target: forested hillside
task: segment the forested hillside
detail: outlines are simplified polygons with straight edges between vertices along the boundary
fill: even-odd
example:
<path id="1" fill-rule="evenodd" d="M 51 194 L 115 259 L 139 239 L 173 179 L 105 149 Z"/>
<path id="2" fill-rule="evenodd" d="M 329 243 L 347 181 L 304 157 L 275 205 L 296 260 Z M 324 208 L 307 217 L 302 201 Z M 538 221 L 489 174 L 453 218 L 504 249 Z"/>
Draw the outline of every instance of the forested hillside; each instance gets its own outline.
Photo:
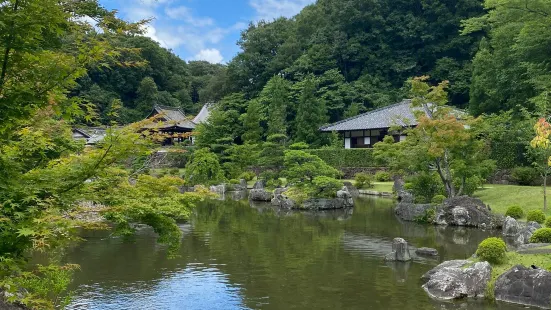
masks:
<path id="1" fill-rule="evenodd" d="M 204 102 L 220 100 L 219 92 L 224 90 L 217 81 L 225 75 L 226 68 L 222 65 L 209 63 L 204 61 L 192 61 L 188 63 L 171 52 L 159 46 L 157 42 L 142 36 L 118 36 L 111 42 L 114 46 L 127 49 L 136 53 L 121 54 L 122 65 L 112 66 L 95 66 L 89 68 L 86 75 L 78 80 L 78 86 L 72 91 L 72 96 L 81 98 L 83 102 L 91 105 L 98 116 L 87 123 L 90 125 L 101 123 L 105 124 L 111 121 L 109 114 L 115 105 L 122 105 L 118 121 L 128 123 L 142 119 L 150 113 L 154 104 L 178 107 L 191 114 L 196 114 Z"/>

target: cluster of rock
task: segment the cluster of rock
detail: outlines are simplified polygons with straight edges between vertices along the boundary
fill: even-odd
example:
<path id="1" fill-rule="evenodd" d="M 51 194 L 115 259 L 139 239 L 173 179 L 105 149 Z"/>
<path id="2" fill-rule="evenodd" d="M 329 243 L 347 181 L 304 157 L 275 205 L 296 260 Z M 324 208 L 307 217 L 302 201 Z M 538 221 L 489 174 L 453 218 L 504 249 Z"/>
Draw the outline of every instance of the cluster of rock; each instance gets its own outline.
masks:
<path id="1" fill-rule="evenodd" d="M 524 225 L 515 220 L 514 218 L 507 216 L 503 223 L 503 235 L 509 239 L 515 244 L 519 245 L 528 244 L 531 237 L 536 230 L 542 227 L 539 223 L 531 221 Z"/>
<path id="2" fill-rule="evenodd" d="M 285 209 L 317 210 L 325 210 L 349 208 L 354 206 L 353 196 L 349 191 L 347 186 L 345 184 L 341 190 L 337 191 L 335 198 L 316 198 L 308 199 L 302 202 L 298 202 L 284 194 L 289 188 L 278 188 L 271 192 L 265 188 L 265 182 L 261 180 L 256 182 L 253 188 L 249 192 L 249 200 L 270 202 L 275 206 Z"/>
<path id="3" fill-rule="evenodd" d="M 394 238 L 392 245 L 392 252 L 386 255 L 384 260 L 394 262 L 406 262 L 412 260 L 412 258 L 407 241 L 402 238 Z M 423 247 L 415 250 L 415 254 L 419 256 L 424 256 L 435 257 L 439 255 L 437 250 L 432 248 Z"/>
<path id="4" fill-rule="evenodd" d="M 400 219 L 407 221 L 418 221 L 422 219 L 428 222 L 439 225 L 464 226 L 483 228 L 498 228 L 502 226 L 503 221 L 503 217 L 492 213 L 490 208 L 479 199 L 467 196 L 460 196 L 446 199 L 441 205 L 425 204 L 418 204 L 414 203 L 414 198 L 412 194 L 404 190 L 397 191 L 399 202 L 395 208 L 395 212 Z"/>
<path id="5" fill-rule="evenodd" d="M 446 300 L 463 298 L 468 297 L 483 297 L 486 291 L 487 285 L 491 278 L 492 266 L 487 262 L 481 262 L 473 263 L 467 260 L 453 260 L 444 262 L 423 275 L 421 279 L 425 282 L 422 287 L 430 297 L 440 300 Z"/>
<path id="6" fill-rule="evenodd" d="M 423 275 L 421 279 L 425 282 L 422 287 L 429 296 L 435 299 L 442 300 L 458 299 L 469 297 L 482 297 L 486 294 L 491 276 L 492 266 L 487 262 L 480 262 L 474 263 L 468 260 L 453 260 L 444 262 Z M 531 268 L 517 265 L 501 275 L 496 280 L 493 292 L 496 300 L 506 302 L 551 309 L 551 272 L 535 267 Z"/>

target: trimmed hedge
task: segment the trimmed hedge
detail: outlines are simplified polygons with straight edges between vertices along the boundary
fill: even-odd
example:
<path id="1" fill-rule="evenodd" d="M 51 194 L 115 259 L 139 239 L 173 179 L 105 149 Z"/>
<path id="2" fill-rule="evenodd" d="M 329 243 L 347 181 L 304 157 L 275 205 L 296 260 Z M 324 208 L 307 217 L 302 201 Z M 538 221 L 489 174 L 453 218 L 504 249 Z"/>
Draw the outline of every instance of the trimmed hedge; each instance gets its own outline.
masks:
<path id="1" fill-rule="evenodd" d="M 509 216 L 515 219 L 522 219 L 520 218 L 524 217 L 524 211 L 521 207 L 517 205 L 513 205 L 513 206 L 508 207 L 507 212 L 506 210 L 505 216 Z"/>
<path id="2" fill-rule="evenodd" d="M 501 238 L 492 237 L 484 240 L 480 243 L 476 252 L 476 255 L 483 260 L 485 260 L 492 264 L 496 264 L 502 262 L 505 257 L 507 249 L 505 243 Z"/>
<path id="3" fill-rule="evenodd" d="M 537 210 L 532 210 L 528 212 L 527 216 L 527 220 L 528 222 L 533 221 L 543 225 L 544 221 L 545 223 L 546 217 L 542 210 L 536 209 Z"/>
<path id="4" fill-rule="evenodd" d="M 551 228 L 540 228 L 534 232 L 530 239 L 530 243 L 551 243 Z"/>
<path id="5" fill-rule="evenodd" d="M 306 152 L 319 157 L 324 161 L 331 166 L 335 168 L 352 167 L 384 167 L 377 164 L 373 157 L 373 149 L 312 149 L 310 150 L 303 150 Z"/>

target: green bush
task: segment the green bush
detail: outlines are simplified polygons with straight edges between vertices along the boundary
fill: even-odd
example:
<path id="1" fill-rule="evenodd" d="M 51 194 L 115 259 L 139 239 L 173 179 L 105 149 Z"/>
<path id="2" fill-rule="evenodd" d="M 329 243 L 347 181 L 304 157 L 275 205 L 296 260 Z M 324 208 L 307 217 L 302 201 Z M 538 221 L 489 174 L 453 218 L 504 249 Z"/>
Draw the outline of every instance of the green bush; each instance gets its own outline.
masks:
<path id="1" fill-rule="evenodd" d="M 372 175 L 365 173 L 360 172 L 360 173 L 355 174 L 354 181 L 355 179 L 355 186 L 359 189 L 372 187 L 373 177 Z"/>
<path id="2" fill-rule="evenodd" d="M 538 177 L 538 173 L 534 168 L 530 167 L 517 167 L 513 169 L 512 168 L 511 174 L 512 180 L 518 183 L 518 184 L 528 186 L 526 185 L 531 185 L 535 182 Z"/>
<path id="3" fill-rule="evenodd" d="M 536 230 L 530 239 L 530 243 L 551 243 L 551 228 L 541 228 L 537 230 Z"/>
<path id="4" fill-rule="evenodd" d="M 386 182 L 391 181 L 391 175 L 389 172 L 383 171 L 377 171 L 375 175 L 375 180 L 379 182 Z"/>
<path id="5" fill-rule="evenodd" d="M 304 150 L 309 149 L 309 145 L 307 143 L 303 142 L 296 142 L 298 143 L 294 143 L 289 146 L 289 149 L 294 150 Z"/>
<path id="6" fill-rule="evenodd" d="M 239 177 L 241 179 L 245 179 L 247 181 L 252 181 L 256 176 L 256 174 L 254 172 L 250 171 L 245 171 L 247 172 L 243 172 Z"/>
<path id="7" fill-rule="evenodd" d="M 501 238 L 492 237 L 484 240 L 480 243 L 476 252 L 477 255 L 480 259 L 485 260 L 491 263 L 500 263 L 504 260 L 506 253 L 507 248 L 505 243 Z"/>
<path id="8" fill-rule="evenodd" d="M 324 176 L 319 176 L 314 178 L 312 183 L 313 187 L 311 191 L 309 191 L 309 196 L 315 198 L 332 198 L 336 197 L 337 191 L 341 190 L 343 186 L 342 182 L 336 179 L 330 177 Z"/>
<path id="9" fill-rule="evenodd" d="M 178 176 L 179 174 L 179 169 L 177 168 L 173 168 L 169 170 L 168 173 L 173 176 Z"/>
<path id="10" fill-rule="evenodd" d="M 517 205 L 513 205 L 513 206 L 508 207 L 507 212 L 506 210 L 505 216 L 509 216 L 515 219 L 519 219 L 523 217 L 524 217 L 524 211 L 521 207 Z"/>
<path id="11" fill-rule="evenodd" d="M 240 184 L 240 181 L 237 179 L 230 179 L 229 182 L 231 184 Z"/>
<path id="12" fill-rule="evenodd" d="M 445 193 L 444 187 L 439 177 L 436 173 L 428 174 L 430 173 L 422 173 L 410 178 L 406 184 L 406 189 L 410 190 L 416 198 L 416 202 L 421 203 L 430 203 L 433 197 L 437 195 L 444 195 Z M 412 185 L 407 185 L 409 183 Z M 423 200 L 420 199 L 423 198 Z"/>
<path id="13" fill-rule="evenodd" d="M 329 165 L 335 168 L 350 167 L 380 167 L 382 166 L 376 163 L 373 157 L 373 149 L 331 149 L 327 148 L 325 149 L 309 149 L 304 151 L 313 155 L 317 155 L 319 157 Z"/>
<path id="14" fill-rule="evenodd" d="M 536 209 L 537 210 L 532 210 L 527 213 L 527 221 L 533 221 L 543 225 L 544 221 L 545 223 L 546 217 L 542 210 Z"/>
<path id="15" fill-rule="evenodd" d="M 432 208 L 426 210 L 423 216 L 418 217 L 414 219 L 415 222 L 422 223 L 433 223 L 436 217 L 436 209 Z"/>
<path id="16" fill-rule="evenodd" d="M 551 228 L 551 217 L 548 217 L 545 222 L 545 227 Z"/>
<path id="17" fill-rule="evenodd" d="M 436 204 L 441 204 L 445 201 L 446 197 L 447 196 L 442 195 L 438 194 L 440 195 L 436 195 L 432 198 L 431 203 Z"/>

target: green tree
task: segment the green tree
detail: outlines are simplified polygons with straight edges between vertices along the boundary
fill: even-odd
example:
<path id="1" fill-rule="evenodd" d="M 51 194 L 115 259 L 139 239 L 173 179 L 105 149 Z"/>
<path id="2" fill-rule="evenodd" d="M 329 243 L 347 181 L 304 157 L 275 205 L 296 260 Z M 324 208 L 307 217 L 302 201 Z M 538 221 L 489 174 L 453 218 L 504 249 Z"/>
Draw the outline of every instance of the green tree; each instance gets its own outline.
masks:
<path id="1" fill-rule="evenodd" d="M 152 77 L 146 77 L 141 81 L 139 86 L 137 90 L 137 109 L 141 113 L 143 118 L 153 110 L 153 106 L 158 103 L 159 95 L 158 89 L 156 84 Z"/>
<path id="2" fill-rule="evenodd" d="M 203 148 L 193 152 L 192 159 L 186 166 L 185 178 L 188 185 L 209 185 L 218 184 L 224 181 L 224 176 L 217 156 L 207 148 Z"/>
<path id="3" fill-rule="evenodd" d="M 289 84 L 285 79 L 280 76 L 275 76 L 271 79 L 270 79 L 260 94 L 260 99 L 262 103 L 266 108 L 268 112 L 267 115 L 268 118 L 267 123 L 268 127 L 267 131 L 267 135 L 280 134 L 287 134 L 287 109 L 290 102 Z"/>
<path id="4" fill-rule="evenodd" d="M 263 134 L 263 129 L 260 123 L 263 118 L 264 119 L 259 100 L 253 99 L 249 104 L 247 109 L 247 113 L 242 116 L 243 120 L 244 134 L 243 132 L 242 138 L 243 142 L 251 144 L 256 144 L 260 142 L 262 138 Z"/>
<path id="5" fill-rule="evenodd" d="M 283 174 L 287 179 L 290 184 L 298 185 L 304 183 L 312 183 L 316 177 L 324 176 L 334 178 L 338 176 L 340 172 L 327 164 L 317 156 L 298 150 L 290 150 L 284 152 L 284 167 Z"/>
<path id="6" fill-rule="evenodd" d="M 294 140 L 298 142 L 304 142 L 311 145 L 318 146 L 322 145 L 322 136 L 319 131 L 319 127 L 327 122 L 327 110 L 323 101 L 317 100 L 315 95 L 316 91 L 316 83 L 313 77 L 311 75 L 296 85 L 299 93 L 297 112 L 295 122 L 295 127 Z"/>

